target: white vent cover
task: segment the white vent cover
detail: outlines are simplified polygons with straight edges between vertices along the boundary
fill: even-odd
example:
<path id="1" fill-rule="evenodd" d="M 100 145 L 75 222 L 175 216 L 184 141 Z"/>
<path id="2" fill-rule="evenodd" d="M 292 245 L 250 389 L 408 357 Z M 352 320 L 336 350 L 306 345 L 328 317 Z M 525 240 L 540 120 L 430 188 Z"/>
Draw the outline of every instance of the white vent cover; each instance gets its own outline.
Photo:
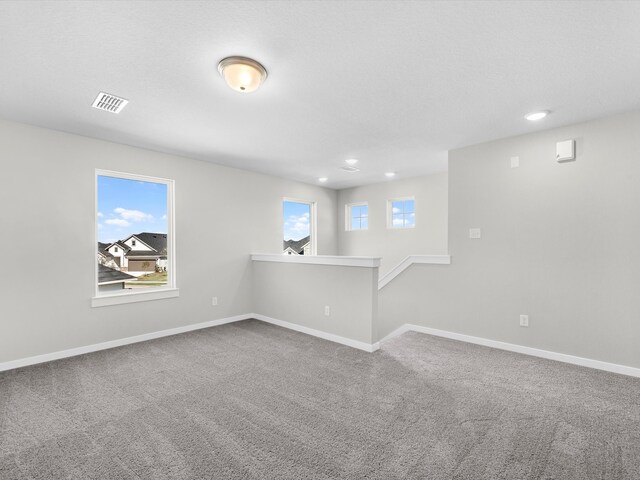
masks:
<path id="1" fill-rule="evenodd" d="M 354 173 L 360 171 L 360 169 L 356 167 L 352 166 L 341 166 L 340 169 L 347 172 Z"/>
<path id="2" fill-rule="evenodd" d="M 94 101 L 92 107 L 102 110 L 117 114 L 128 104 L 128 100 L 106 93 L 100 92 Z"/>

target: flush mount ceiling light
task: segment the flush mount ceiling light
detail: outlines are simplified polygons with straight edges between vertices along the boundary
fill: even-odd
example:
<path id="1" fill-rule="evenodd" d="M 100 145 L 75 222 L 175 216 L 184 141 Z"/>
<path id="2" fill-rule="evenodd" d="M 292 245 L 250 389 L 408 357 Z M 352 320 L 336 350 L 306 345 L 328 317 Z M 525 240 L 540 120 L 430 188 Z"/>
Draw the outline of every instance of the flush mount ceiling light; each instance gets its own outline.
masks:
<path id="1" fill-rule="evenodd" d="M 358 163 L 358 159 L 352 158 L 348 159 L 344 161 L 349 165 L 352 166 Z"/>
<path id="2" fill-rule="evenodd" d="M 328 181 L 328 178 L 326 177 L 322 177 L 318 178 L 318 180 L 320 183 L 324 183 Z"/>
<path id="3" fill-rule="evenodd" d="M 388 178 L 392 178 L 397 174 L 394 172 L 386 172 L 384 175 Z"/>
<path id="4" fill-rule="evenodd" d="M 260 63 L 250 58 L 237 56 L 232 56 L 221 60 L 218 65 L 218 71 L 225 80 L 229 87 L 238 92 L 245 93 L 249 93 L 257 90 L 267 77 L 267 71 Z"/>
<path id="5" fill-rule="evenodd" d="M 546 110 L 542 111 L 538 111 L 529 113 L 524 118 L 530 121 L 535 121 L 540 120 L 546 117 L 550 112 L 551 111 Z"/>

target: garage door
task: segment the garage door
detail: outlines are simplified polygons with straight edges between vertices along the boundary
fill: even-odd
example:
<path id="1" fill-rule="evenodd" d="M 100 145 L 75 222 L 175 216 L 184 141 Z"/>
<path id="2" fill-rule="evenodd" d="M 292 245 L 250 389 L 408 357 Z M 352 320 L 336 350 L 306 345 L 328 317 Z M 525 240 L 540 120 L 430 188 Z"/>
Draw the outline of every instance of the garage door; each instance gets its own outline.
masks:
<path id="1" fill-rule="evenodd" d="M 128 265 L 128 271 L 147 272 L 151 272 L 155 271 L 155 260 L 129 260 Z"/>

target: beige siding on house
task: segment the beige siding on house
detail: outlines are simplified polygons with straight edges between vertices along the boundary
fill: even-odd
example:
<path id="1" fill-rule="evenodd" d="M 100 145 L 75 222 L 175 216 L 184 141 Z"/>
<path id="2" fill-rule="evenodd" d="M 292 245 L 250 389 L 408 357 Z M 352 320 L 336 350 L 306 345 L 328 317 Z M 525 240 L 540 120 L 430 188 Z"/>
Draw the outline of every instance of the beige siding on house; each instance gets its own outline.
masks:
<path id="1" fill-rule="evenodd" d="M 155 260 L 128 260 L 128 271 L 147 272 L 151 272 L 155 271 Z"/>

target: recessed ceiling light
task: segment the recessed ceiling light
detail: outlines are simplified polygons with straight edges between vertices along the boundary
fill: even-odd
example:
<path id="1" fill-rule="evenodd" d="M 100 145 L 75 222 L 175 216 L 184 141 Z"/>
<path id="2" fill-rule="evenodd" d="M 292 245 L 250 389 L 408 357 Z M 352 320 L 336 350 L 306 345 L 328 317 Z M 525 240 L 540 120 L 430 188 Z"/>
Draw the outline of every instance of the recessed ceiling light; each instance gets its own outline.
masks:
<path id="1" fill-rule="evenodd" d="M 540 111 L 528 113 L 524 118 L 530 121 L 536 121 L 546 117 L 550 112 L 546 110 L 542 111 Z"/>
<path id="2" fill-rule="evenodd" d="M 386 172 L 384 175 L 388 178 L 392 178 L 397 174 L 394 172 Z"/>
<path id="3" fill-rule="evenodd" d="M 232 56 L 221 60 L 218 65 L 218 71 L 232 89 L 242 93 L 249 93 L 257 90 L 267 77 L 267 71 L 260 63 L 250 58 L 237 56 Z"/>
<path id="4" fill-rule="evenodd" d="M 339 168 L 342 170 L 351 173 L 359 172 L 360 170 L 359 168 L 352 166 L 343 166 Z"/>
<path id="5" fill-rule="evenodd" d="M 346 160 L 345 161 L 347 164 L 352 166 L 358 163 L 358 159 L 352 158 Z"/>
<path id="6" fill-rule="evenodd" d="M 318 178 L 318 180 L 320 183 L 324 183 L 328 181 L 328 178 L 326 177 L 322 177 Z"/>

